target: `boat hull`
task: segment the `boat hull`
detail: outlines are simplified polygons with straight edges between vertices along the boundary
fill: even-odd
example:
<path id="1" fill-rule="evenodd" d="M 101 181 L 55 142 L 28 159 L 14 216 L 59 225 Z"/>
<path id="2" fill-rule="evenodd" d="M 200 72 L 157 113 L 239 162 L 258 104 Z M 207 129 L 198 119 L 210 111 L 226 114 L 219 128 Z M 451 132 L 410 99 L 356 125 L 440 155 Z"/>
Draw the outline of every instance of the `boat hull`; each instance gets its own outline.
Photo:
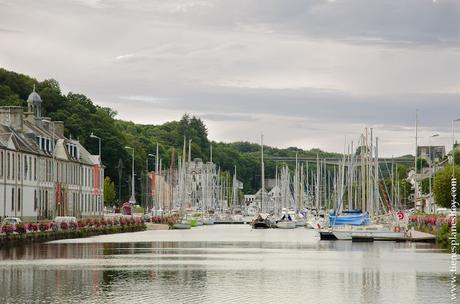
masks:
<path id="1" fill-rule="evenodd" d="M 296 227 L 303 227 L 307 225 L 305 224 L 307 224 L 305 219 L 297 219 L 296 222 Z"/>
<path id="2" fill-rule="evenodd" d="M 337 238 L 335 236 L 332 231 L 326 230 L 321 230 L 323 231 L 319 231 L 320 239 L 321 240 L 337 240 Z"/>
<path id="3" fill-rule="evenodd" d="M 338 239 L 336 240 L 351 240 L 352 238 L 352 232 L 350 231 L 332 231 L 333 235 Z"/>
<path id="4" fill-rule="evenodd" d="M 187 223 L 177 223 L 173 225 L 173 229 L 190 229 L 191 227 L 191 225 Z"/>
<path id="5" fill-rule="evenodd" d="M 292 221 L 284 221 L 282 222 L 278 222 L 277 224 L 277 228 L 282 229 L 292 229 L 296 228 L 296 223 Z"/>
<path id="6" fill-rule="evenodd" d="M 262 222 L 255 222 L 257 223 L 253 223 L 252 226 L 255 229 L 266 229 L 270 228 L 270 225 L 268 223 Z"/>

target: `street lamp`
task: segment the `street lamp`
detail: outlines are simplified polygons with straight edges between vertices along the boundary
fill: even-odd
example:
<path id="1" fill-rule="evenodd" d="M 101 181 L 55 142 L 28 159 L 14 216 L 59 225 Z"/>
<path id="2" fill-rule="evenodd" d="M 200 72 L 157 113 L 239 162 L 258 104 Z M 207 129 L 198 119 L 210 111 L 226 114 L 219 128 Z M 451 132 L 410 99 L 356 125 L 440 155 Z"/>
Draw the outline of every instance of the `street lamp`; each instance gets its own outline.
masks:
<path id="1" fill-rule="evenodd" d="M 129 203 L 133 205 L 136 203 L 135 194 L 135 185 L 134 168 L 134 148 L 127 146 L 125 146 L 125 149 L 131 149 L 132 151 L 132 183 L 131 192 L 131 196 L 129 200 Z"/>
<path id="2" fill-rule="evenodd" d="M 51 124 L 53 128 L 52 135 L 51 145 L 52 153 L 52 170 L 51 168 L 52 173 L 53 191 L 54 195 L 51 197 L 53 197 L 54 205 L 54 209 L 53 211 L 56 215 L 57 209 L 57 203 L 58 205 L 56 194 L 56 185 L 58 181 L 57 176 L 57 168 L 55 154 L 55 126 L 55 122 L 50 120 L 45 119 L 41 120 L 46 123 Z"/>
<path id="3" fill-rule="evenodd" d="M 145 182 L 146 180 L 145 187 L 145 198 L 144 204 L 145 202 L 145 207 L 148 211 L 148 176 L 149 168 L 148 163 L 149 157 L 155 157 L 155 155 L 150 153 L 148 153 L 146 159 L 146 169 Z"/>
<path id="4" fill-rule="evenodd" d="M 91 132 L 90 137 L 90 138 L 94 138 L 98 139 L 99 145 L 99 162 L 101 165 L 101 138 L 93 134 L 95 133 Z"/>
<path id="5" fill-rule="evenodd" d="M 429 168 L 430 172 L 429 179 L 429 191 L 431 203 L 433 201 L 432 198 L 432 179 L 433 173 L 432 164 L 434 160 L 434 157 L 432 156 L 431 149 L 431 138 L 437 137 L 440 135 L 438 134 L 434 134 L 430 136 L 429 137 L 429 161 L 430 159 Z"/>
<path id="6" fill-rule="evenodd" d="M 98 160 L 99 164 L 97 165 L 102 165 L 101 150 L 101 138 L 93 134 L 95 133 L 91 132 L 90 137 L 90 138 L 94 138 L 98 139 L 98 145 L 99 149 Z M 97 207 L 99 211 L 99 215 L 101 213 L 102 209 L 102 199 L 100 195 L 99 196 L 99 204 L 101 205 L 97 206 Z"/>

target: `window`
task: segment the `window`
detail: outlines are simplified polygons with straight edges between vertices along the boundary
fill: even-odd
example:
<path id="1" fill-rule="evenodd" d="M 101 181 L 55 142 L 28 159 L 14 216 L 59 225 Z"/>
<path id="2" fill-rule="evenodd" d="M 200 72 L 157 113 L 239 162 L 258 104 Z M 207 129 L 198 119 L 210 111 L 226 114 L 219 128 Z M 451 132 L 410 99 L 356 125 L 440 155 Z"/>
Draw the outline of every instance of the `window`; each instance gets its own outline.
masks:
<path id="1" fill-rule="evenodd" d="M 18 154 L 17 159 L 17 166 L 18 170 L 16 171 L 18 171 L 17 178 L 20 179 L 21 179 L 22 174 L 21 159 L 20 154 Z"/>
<path id="2" fill-rule="evenodd" d="M 12 160 L 12 178 L 14 181 L 15 177 L 15 160 L 14 153 L 12 153 L 11 162 Z"/>
<path id="3" fill-rule="evenodd" d="M 34 209 L 36 212 L 37 208 L 37 190 L 34 190 Z"/>
<path id="4" fill-rule="evenodd" d="M 11 193 L 11 211 L 14 211 L 15 209 L 15 193 L 14 188 L 10 189 L 12 190 Z"/>
<path id="5" fill-rule="evenodd" d="M 29 164 L 28 168 L 29 174 L 29 180 L 32 180 L 32 158 L 33 157 L 29 156 Z"/>
<path id="6" fill-rule="evenodd" d="M 1 151 L 0 154 L 0 177 L 3 177 L 4 169 L 4 151 Z"/>
<path id="7" fill-rule="evenodd" d="M 24 160 L 23 164 L 24 170 L 24 179 L 27 179 L 28 177 L 28 169 L 29 169 L 27 156 L 25 154 L 24 156 Z"/>
<path id="8" fill-rule="evenodd" d="M 34 157 L 34 180 L 37 180 L 37 159 L 38 158 Z"/>
<path id="9" fill-rule="evenodd" d="M 7 156 L 7 176 L 9 180 L 10 177 L 10 154 L 8 151 Z"/>
<path id="10" fill-rule="evenodd" d="M 18 205 L 17 203 L 18 209 L 19 212 L 21 209 L 21 195 L 20 188 L 18 188 L 17 191 Z"/>

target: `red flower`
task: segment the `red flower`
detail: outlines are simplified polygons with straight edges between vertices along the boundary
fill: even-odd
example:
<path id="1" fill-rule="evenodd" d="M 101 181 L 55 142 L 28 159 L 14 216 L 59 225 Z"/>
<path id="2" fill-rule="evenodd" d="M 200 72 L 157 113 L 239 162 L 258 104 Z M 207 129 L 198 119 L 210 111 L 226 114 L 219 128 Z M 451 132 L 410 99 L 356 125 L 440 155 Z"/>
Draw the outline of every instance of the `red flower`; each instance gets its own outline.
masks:
<path id="1" fill-rule="evenodd" d="M 7 225 L 3 225 L 1 230 L 2 232 L 3 233 L 10 234 L 14 232 L 14 228 L 13 225 L 5 224 Z"/>

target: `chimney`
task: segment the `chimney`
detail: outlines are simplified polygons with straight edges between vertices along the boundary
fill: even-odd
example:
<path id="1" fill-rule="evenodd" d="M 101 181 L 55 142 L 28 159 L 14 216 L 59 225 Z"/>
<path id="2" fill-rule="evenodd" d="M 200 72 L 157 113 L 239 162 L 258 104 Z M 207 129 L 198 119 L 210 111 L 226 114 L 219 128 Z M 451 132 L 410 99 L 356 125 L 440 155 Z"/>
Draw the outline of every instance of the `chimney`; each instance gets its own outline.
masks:
<path id="1" fill-rule="evenodd" d="M 55 133 L 56 135 L 60 137 L 64 137 L 64 122 L 62 121 L 54 121 Z"/>
<path id="2" fill-rule="evenodd" d="M 17 131 L 22 132 L 23 130 L 23 108 L 19 106 L 3 106 L 5 107 L 0 107 L 0 123 L 4 125 L 6 125 L 12 128 Z"/>

